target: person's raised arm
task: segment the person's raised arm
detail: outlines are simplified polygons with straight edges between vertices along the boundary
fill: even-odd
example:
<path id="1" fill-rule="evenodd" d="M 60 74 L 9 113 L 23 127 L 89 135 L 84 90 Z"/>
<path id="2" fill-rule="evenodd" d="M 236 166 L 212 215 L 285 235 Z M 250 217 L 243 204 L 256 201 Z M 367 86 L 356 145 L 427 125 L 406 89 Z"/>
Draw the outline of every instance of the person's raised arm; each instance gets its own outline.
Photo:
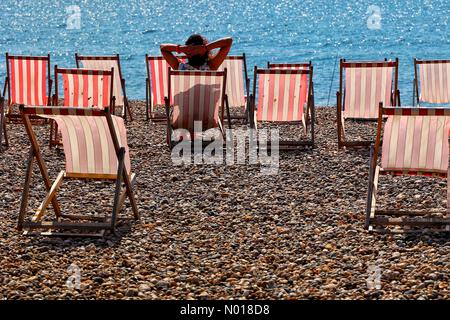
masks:
<path id="1" fill-rule="evenodd" d="M 206 47 L 208 51 L 211 51 L 215 49 L 219 49 L 219 51 L 213 55 L 210 59 L 209 64 L 210 69 L 213 70 L 217 70 L 225 59 L 231 48 L 232 42 L 232 38 L 230 37 L 226 37 L 228 38 L 223 38 L 213 42 L 209 43 Z"/>
<path id="2" fill-rule="evenodd" d="M 174 70 L 178 70 L 179 65 L 180 61 L 178 59 L 173 53 L 174 52 L 179 53 L 181 52 L 181 48 L 182 46 L 174 44 L 161 44 L 160 47 L 161 52 L 163 56 L 168 63 Z"/>

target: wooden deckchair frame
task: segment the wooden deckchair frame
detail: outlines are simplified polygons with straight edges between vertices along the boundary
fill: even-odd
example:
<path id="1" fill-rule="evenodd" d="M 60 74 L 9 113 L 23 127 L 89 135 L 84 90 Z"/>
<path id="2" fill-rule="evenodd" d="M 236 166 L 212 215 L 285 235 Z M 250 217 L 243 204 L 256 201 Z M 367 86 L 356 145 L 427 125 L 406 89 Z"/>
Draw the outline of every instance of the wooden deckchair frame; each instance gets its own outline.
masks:
<path id="1" fill-rule="evenodd" d="M 165 103 L 166 114 L 167 128 L 167 142 L 170 149 L 172 149 L 175 145 L 171 139 L 172 135 L 175 129 L 172 127 L 171 122 L 173 107 L 170 102 L 169 98 L 171 95 L 171 77 L 176 74 L 189 73 L 202 74 L 205 76 L 218 76 L 209 74 L 207 73 L 211 71 L 181 71 L 175 70 L 175 71 L 168 67 L 168 96 L 164 97 Z M 223 126 L 224 122 L 224 109 L 226 108 L 227 117 L 228 123 L 228 128 L 231 129 L 231 118 L 229 109 L 228 98 L 226 94 L 226 88 L 227 70 L 226 68 L 222 71 L 215 71 L 213 72 L 223 74 L 222 85 L 222 89 L 219 108 L 220 114 L 219 116 L 220 120 L 218 128 L 219 128 L 225 140 L 226 136 Z M 195 140 L 190 140 L 193 142 Z"/>
<path id="2" fill-rule="evenodd" d="M 307 102 L 305 113 L 305 123 L 302 123 L 304 121 L 273 121 L 278 124 L 295 125 L 301 123 L 305 128 L 306 133 L 310 132 L 311 137 L 310 140 L 299 139 L 292 141 L 287 141 L 279 140 L 279 150 L 294 150 L 300 148 L 308 148 L 313 149 L 315 145 L 315 107 L 314 96 L 313 67 L 311 64 L 308 69 L 296 70 L 295 71 L 301 74 L 309 74 Z M 254 70 L 253 92 L 250 95 L 249 100 L 248 98 L 250 114 L 250 127 L 254 129 L 256 128 L 256 118 L 255 113 L 256 109 L 256 95 L 257 77 L 259 72 L 264 72 L 268 70 L 274 70 L 272 69 L 259 69 L 255 65 Z M 284 72 L 289 72 L 289 70 L 278 70 Z M 268 145 L 268 149 L 271 149 L 270 145 Z"/>
<path id="3" fill-rule="evenodd" d="M 121 67 L 120 58 L 120 54 L 110 55 L 99 56 L 81 55 L 75 53 L 76 64 L 77 68 L 80 68 L 80 61 L 87 60 L 96 60 L 100 61 L 104 60 L 117 61 L 118 70 L 121 82 L 122 93 L 124 101 L 124 105 L 123 116 L 125 120 L 128 120 L 127 115 L 129 116 L 129 120 L 132 121 L 133 119 L 132 111 L 127 97 L 126 90 L 125 80 L 123 76 Z"/>
<path id="4" fill-rule="evenodd" d="M 135 174 L 129 174 L 124 164 L 125 148 L 120 146 L 109 108 L 102 110 L 94 108 L 65 108 L 55 107 L 43 108 L 42 115 L 71 115 L 105 117 L 118 161 L 117 175 L 103 174 L 71 174 L 62 170 L 52 185 L 49 177 L 47 167 L 42 157 L 39 145 L 30 121 L 30 115 L 37 113 L 37 108 L 20 106 L 20 111 L 26 131 L 31 143 L 30 151 L 27 163 L 26 175 L 23 190 L 17 229 L 20 231 L 25 230 L 25 234 L 34 234 L 34 230 L 48 230 L 37 234 L 45 235 L 72 236 L 102 236 L 106 230 L 114 233 L 119 219 L 118 215 L 124 204 L 125 198 L 129 199 L 135 220 L 139 220 L 139 215 L 133 192 L 133 187 L 135 183 Z M 115 191 L 113 208 L 110 217 L 100 216 L 66 215 L 62 213 L 56 196 L 64 178 L 68 179 L 89 180 L 104 180 L 115 181 Z M 27 213 L 28 201 L 33 169 L 34 159 L 36 161 L 41 173 L 47 193 L 41 204 L 30 221 L 24 221 Z M 50 202 L 55 212 L 56 219 L 51 221 L 42 221 Z M 54 232 L 54 230 L 77 230 L 83 233 L 68 233 Z M 85 233 L 92 230 L 97 233 Z M 126 187 L 122 189 L 122 181 Z M 63 219 L 71 221 L 61 221 Z"/>
<path id="5" fill-rule="evenodd" d="M 345 106 L 345 89 L 343 85 L 344 81 L 344 69 L 351 67 L 375 67 L 381 64 L 394 68 L 393 82 L 391 96 L 391 102 L 392 106 L 401 106 L 400 97 L 400 92 L 398 88 L 398 71 L 399 61 L 397 57 L 394 61 L 387 61 L 387 58 L 382 61 L 347 61 L 344 59 L 340 59 L 340 67 L 339 90 L 336 94 L 337 100 L 337 120 L 338 142 L 338 148 L 340 149 L 344 147 L 351 148 L 368 148 L 375 142 L 371 140 L 353 141 L 347 140 L 345 136 L 344 127 L 342 120 L 343 107 Z M 351 118 L 351 120 L 356 121 L 374 122 L 378 119 L 355 118 Z"/>
<path id="6" fill-rule="evenodd" d="M 51 106 L 52 102 L 51 96 L 52 86 L 53 81 L 51 78 L 50 67 L 50 53 L 46 56 L 35 56 L 15 55 L 11 55 L 6 52 L 6 77 L 4 86 L 3 91 L 3 97 L 8 97 L 8 102 L 7 107 L 6 118 L 9 123 L 16 124 L 22 124 L 21 117 L 20 113 L 14 113 L 12 108 L 13 104 L 11 102 L 12 97 L 11 88 L 10 60 L 16 59 L 23 60 L 42 60 L 46 61 L 47 65 L 47 106 Z M 42 118 L 32 116 L 31 119 L 33 124 L 47 124 L 47 121 L 42 121 Z"/>
<path id="7" fill-rule="evenodd" d="M 383 108 L 383 104 L 379 103 L 379 114 L 377 122 L 377 131 L 375 144 L 371 146 L 370 160 L 369 181 L 366 211 L 365 228 L 371 232 L 388 233 L 411 233 L 422 232 L 425 230 L 409 230 L 407 229 L 393 230 L 388 229 L 389 226 L 424 227 L 429 227 L 431 231 L 450 231 L 450 203 L 447 204 L 447 210 L 444 212 L 436 212 L 412 210 L 403 211 L 394 209 L 380 210 L 376 210 L 376 196 L 380 175 L 416 175 L 446 178 L 448 187 L 448 200 L 450 200 L 450 182 L 448 178 L 450 170 L 445 174 L 428 171 L 408 171 L 386 170 L 377 164 L 381 145 L 381 133 L 384 121 L 383 116 L 395 114 L 395 108 Z M 450 109 L 439 108 L 426 110 L 417 108 L 400 108 L 406 112 L 410 112 L 410 114 L 422 114 L 425 116 L 433 114 L 435 115 L 450 116 Z M 432 214 L 443 214 L 444 218 L 423 217 Z M 445 226 L 446 230 L 435 228 L 439 226 Z M 410 219 L 414 217 L 417 219 Z"/>
<path id="8" fill-rule="evenodd" d="M 419 79 L 419 75 L 418 66 L 422 64 L 427 64 L 446 63 L 450 63 L 450 60 L 422 60 L 415 58 L 414 59 L 414 70 L 413 91 L 413 106 L 419 106 L 420 102 L 420 98 L 419 87 L 420 83 Z"/>
<path id="9" fill-rule="evenodd" d="M 80 74 L 84 75 L 89 74 L 93 74 L 93 75 L 101 73 L 107 75 L 111 77 L 110 88 L 110 99 L 109 106 L 105 106 L 111 110 L 113 115 L 115 114 L 115 98 L 113 94 L 114 76 L 114 67 L 110 71 L 100 70 L 76 69 L 60 68 L 56 65 L 54 66 L 55 80 L 55 93 L 53 96 L 53 106 L 58 106 L 59 99 L 58 92 L 58 75 L 67 74 Z M 54 146 L 61 145 L 58 136 L 58 129 L 57 125 L 55 121 L 51 120 L 50 123 L 50 135 L 49 144 L 51 149 Z M 76 107 L 79 108 L 86 108 L 84 107 Z M 69 108 L 72 106 L 65 106 Z"/>
<path id="10" fill-rule="evenodd" d="M 8 138 L 7 133 L 5 117 L 4 111 L 4 99 L 0 94 L 0 152 L 4 151 L 3 150 L 3 138 L 5 141 L 5 148 L 8 148 L 9 146 Z"/>

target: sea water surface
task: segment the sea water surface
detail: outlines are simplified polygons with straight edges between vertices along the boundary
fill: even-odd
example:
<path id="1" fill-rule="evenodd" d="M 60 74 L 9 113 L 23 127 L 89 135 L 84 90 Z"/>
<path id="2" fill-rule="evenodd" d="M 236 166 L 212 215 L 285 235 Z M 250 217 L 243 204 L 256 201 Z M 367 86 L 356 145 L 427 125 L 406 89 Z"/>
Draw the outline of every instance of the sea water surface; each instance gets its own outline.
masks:
<path id="1" fill-rule="evenodd" d="M 40 55 L 50 53 L 52 61 L 62 67 L 75 67 L 74 53 L 89 54 L 120 54 L 129 98 L 142 100 L 145 96 L 145 54 L 158 55 L 160 43 L 183 43 L 191 33 L 200 33 L 212 40 L 230 35 L 234 40 L 231 54 L 247 53 L 250 76 L 254 65 L 264 67 L 268 61 L 287 62 L 312 61 L 315 68 L 314 74 L 316 105 L 335 104 L 339 70 L 338 58 L 343 57 L 349 59 L 400 59 L 400 73 L 399 84 L 403 106 L 412 102 L 413 57 L 427 59 L 450 58 L 450 28 L 449 24 L 450 0 L 404 0 L 394 1 L 380 0 L 358 1 L 330 0 L 281 1 L 269 0 L 226 1 L 160 0 L 71 0 L 53 1 L 31 0 L 0 0 L 0 53 Z M 3 86 L 6 71 L 5 58 L 0 58 L 0 85 Z"/>

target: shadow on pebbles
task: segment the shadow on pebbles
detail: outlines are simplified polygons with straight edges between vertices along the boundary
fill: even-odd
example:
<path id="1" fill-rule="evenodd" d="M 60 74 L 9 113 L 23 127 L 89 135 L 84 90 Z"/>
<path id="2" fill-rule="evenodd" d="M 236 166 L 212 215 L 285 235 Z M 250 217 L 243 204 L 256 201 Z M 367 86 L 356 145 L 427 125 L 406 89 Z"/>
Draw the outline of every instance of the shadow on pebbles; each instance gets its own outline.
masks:
<path id="1" fill-rule="evenodd" d="M 278 173 L 273 175 L 263 175 L 259 164 L 211 165 L 204 164 L 177 166 L 173 164 L 165 140 L 167 127 L 144 121 L 144 103 L 135 100 L 132 104 L 136 119 L 127 125 L 133 171 L 138 175 L 136 197 L 141 216 L 140 221 L 119 228 L 118 236 L 107 236 L 103 239 L 27 237 L 16 231 L 16 226 L 29 143 L 22 126 L 8 125 L 11 147 L 0 156 L 1 209 L 0 216 L 0 299 L 63 299 L 67 298 L 100 299 L 316 299 L 441 299 L 449 297 L 450 239 L 444 234 L 397 236 L 370 234 L 363 228 L 368 178 L 369 151 L 338 151 L 334 109 L 318 108 L 317 148 L 312 151 L 281 152 Z M 446 207 L 446 182 L 416 178 L 385 178 L 379 205 L 415 206 L 433 208 Z M 105 213 L 112 208 L 112 185 L 103 183 L 63 183 L 59 198 L 63 209 L 89 213 Z M 48 135 L 47 128 L 37 127 L 52 180 L 64 166 L 63 151 L 50 150 L 45 143 Z M 45 192 L 39 172 L 35 170 L 29 208 L 36 208 Z M 350 135 L 358 136 L 375 129 L 374 124 L 349 125 Z M 284 137 L 298 134 L 280 127 L 280 135 Z M 128 205 L 124 214 L 132 214 Z"/>

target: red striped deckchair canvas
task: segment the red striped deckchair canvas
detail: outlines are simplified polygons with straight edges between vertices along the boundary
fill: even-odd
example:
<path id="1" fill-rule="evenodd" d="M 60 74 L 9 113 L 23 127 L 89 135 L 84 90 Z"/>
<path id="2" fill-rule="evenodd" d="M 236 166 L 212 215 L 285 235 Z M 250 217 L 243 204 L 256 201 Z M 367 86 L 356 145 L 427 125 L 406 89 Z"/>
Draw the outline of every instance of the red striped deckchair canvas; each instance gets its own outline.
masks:
<path id="1" fill-rule="evenodd" d="M 66 160 L 66 172 L 69 174 L 80 174 L 85 175 L 94 174 L 117 176 L 118 162 L 114 147 L 105 117 L 83 117 L 70 115 L 68 116 L 49 116 L 57 122 L 62 135 L 63 146 Z M 120 147 L 125 147 L 125 167 L 127 172 L 131 172 L 130 159 L 125 126 L 123 118 L 116 116 L 112 116 L 115 130 L 119 141 Z"/>
<path id="2" fill-rule="evenodd" d="M 71 107 L 96 107 L 98 108 L 113 107 L 113 102 L 112 102 L 114 78 L 113 79 L 114 69 L 108 71 L 98 70 L 76 69 L 60 69 L 55 65 L 55 74 L 56 86 L 58 83 L 58 75 L 61 75 L 63 81 L 64 95 L 64 106 Z M 58 98 L 58 88 L 56 87 L 56 98 Z"/>
<path id="3" fill-rule="evenodd" d="M 8 87 L 8 105 L 10 106 L 14 104 L 35 105 L 48 105 L 49 101 L 48 95 L 50 94 L 51 81 L 49 76 L 50 60 L 49 56 L 38 57 L 32 56 L 13 56 L 6 54 L 7 70 L 7 79 L 6 83 Z"/>
<path id="4" fill-rule="evenodd" d="M 113 94 L 115 98 L 115 106 L 125 107 L 125 98 L 124 96 L 125 88 L 122 87 L 123 83 L 123 78 L 121 69 L 120 64 L 120 59 L 118 55 L 112 56 L 83 56 L 76 54 L 76 58 L 77 68 L 82 68 L 90 70 L 100 70 L 109 71 L 114 68 L 114 81 Z M 124 114 L 125 110 L 122 109 Z"/>
<path id="5" fill-rule="evenodd" d="M 353 141 L 346 136 L 345 119 L 362 120 L 369 120 L 374 121 L 378 118 L 379 104 L 381 102 L 386 106 L 396 106 L 400 105 L 400 94 L 397 88 L 398 78 L 398 58 L 393 61 L 347 61 L 341 58 L 340 65 L 339 90 L 337 93 L 337 114 L 338 136 L 338 147 L 368 147 L 374 142 L 371 140 L 365 140 Z"/>
<path id="6" fill-rule="evenodd" d="M 258 83 L 259 90 L 256 119 L 258 121 L 301 121 L 305 125 L 305 113 L 308 91 L 308 81 L 305 82 L 304 79 L 308 80 L 309 70 L 277 69 L 257 69 Z"/>
<path id="7" fill-rule="evenodd" d="M 293 140 L 288 140 L 284 139 L 279 141 L 279 146 L 285 149 L 295 149 L 301 147 L 307 147 L 314 148 L 314 124 L 315 120 L 313 78 L 313 66 L 309 68 L 297 69 L 286 68 L 280 69 L 276 68 L 266 69 L 259 69 L 255 66 L 254 73 L 253 92 L 250 96 L 251 104 L 251 127 L 258 129 L 258 122 L 274 122 L 290 124 L 302 123 L 304 135 L 310 131 L 311 135 L 310 139 L 300 138 Z"/>
<path id="8" fill-rule="evenodd" d="M 383 105 L 388 106 L 392 105 L 391 101 L 393 77 L 395 65 L 393 62 L 367 63 L 346 62 L 342 65 L 345 71 L 345 95 L 343 113 L 343 118 L 364 119 L 378 119 L 378 108 L 379 102 L 383 102 Z"/>
<path id="9" fill-rule="evenodd" d="M 225 84 L 227 71 L 175 71 L 171 70 L 169 76 L 170 80 L 169 91 L 173 99 L 170 116 L 168 120 L 170 125 L 173 130 L 180 129 L 188 130 L 194 138 L 200 133 L 194 131 L 194 122 L 199 120 L 202 124 L 202 130 L 205 131 L 212 128 L 221 128 L 223 117 Z"/>
<path id="10" fill-rule="evenodd" d="M 418 109 L 416 114 L 406 115 L 403 110 L 399 110 L 399 112 L 389 116 L 384 128 L 382 150 L 382 156 L 381 163 L 384 170 L 392 171 L 413 172 L 427 172 L 447 174 L 448 166 L 448 130 L 450 127 L 450 117 L 439 115 L 429 115 L 425 116 L 420 114 Z M 450 115 L 449 111 L 445 112 Z"/>
<path id="11" fill-rule="evenodd" d="M 247 80 L 247 72 L 246 68 L 245 55 L 240 56 L 228 56 L 223 62 L 219 70 L 227 69 L 227 75 L 226 92 L 228 99 L 229 105 L 233 107 L 241 107 L 245 106 L 246 102 Z"/>
<path id="12" fill-rule="evenodd" d="M 414 93 L 417 97 L 417 103 L 423 102 L 430 103 L 450 103 L 450 60 L 415 60 L 415 72 L 416 76 Z M 420 81 L 417 80 L 417 73 Z"/>
<path id="13" fill-rule="evenodd" d="M 272 69 L 291 70 L 306 70 L 311 68 L 312 64 L 311 62 L 291 63 L 274 63 L 268 62 L 268 69 Z M 306 95 L 306 103 L 308 99 L 307 91 L 306 91 L 308 87 L 308 77 L 306 74 L 302 75 L 301 86 L 301 96 Z"/>
<path id="14" fill-rule="evenodd" d="M 168 71 L 170 67 L 163 56 L 150 56 L 146 55 L 145 59 L 147 72 L 146 87 L 146 108 L 147 120 L 151 119 L 154 121 L 166 121 L 166 116 L 155 115 L 155 108 L 159 106 L 164 106 L 165 104 L 164 98 L 168 95 Z M 183 62 L 186 62 L 186 57 L 182 56 L 177 57 Z"/>
<path id="15" fill-rule="evenodd" d="M 449 204 L 447 204 L 447 208 L 419 210 L 377 209 L 376 204 L 379 185 L 379 176 L 387 174 L 413 176 L 417 175 L 444 178 L 448 178 L 449 145 L 448 134 L 450 127 L 450 108 L 383 108 L 380 102 L 378 122 L 377 138 L 371 152 L 372 156 L 369 173 L 369 185 L 366 212 L 366 227 L 369 231 L 402 233 L 407 232 L 416 232 L 410 227 L 428 227 L 441 232 L 445 226 L 448 232 L 450 223 Z M 381 146 L 381 165 L 377 165 L 380 146 Z M 388 116 L 383 129 L 383 116 Z M 408 226 L 408 229 L 399 229 L 398 226 Z"/>

